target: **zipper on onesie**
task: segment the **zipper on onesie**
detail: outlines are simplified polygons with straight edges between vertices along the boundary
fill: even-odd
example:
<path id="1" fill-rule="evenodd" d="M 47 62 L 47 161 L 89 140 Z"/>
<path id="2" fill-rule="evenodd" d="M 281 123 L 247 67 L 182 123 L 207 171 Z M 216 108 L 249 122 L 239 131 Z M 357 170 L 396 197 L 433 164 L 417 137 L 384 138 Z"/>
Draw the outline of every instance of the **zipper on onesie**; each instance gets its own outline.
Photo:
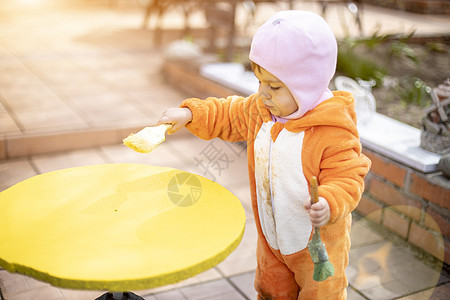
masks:
<path id="1" fill-rule="evenodd" d="M 272 148 L 273 142 L 271 137 L 270 139 L 269 149 L 268 168 L 269 186 L 269 191 L 271 204 L 272 210 L 272 216 L 275 217 L 274 208 L 274 200 L 272 188 L 272 168 L 271 164 L 272 158 Z M 276 228 L 276 223 L 275 226 Z"/>

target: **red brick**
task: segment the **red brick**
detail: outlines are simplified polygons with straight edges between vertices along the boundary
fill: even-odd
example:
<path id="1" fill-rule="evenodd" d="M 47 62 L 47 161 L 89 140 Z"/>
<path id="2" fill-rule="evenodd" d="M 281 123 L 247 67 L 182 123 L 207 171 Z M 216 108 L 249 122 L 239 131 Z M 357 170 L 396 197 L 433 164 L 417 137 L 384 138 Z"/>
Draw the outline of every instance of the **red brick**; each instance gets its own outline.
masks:
<path id="1" fill-rule="evenodd" d="M 409 200 L 406 205 L 398 205 L 390 206 L 390 207 L 395 209 L 395 210 L 400 212 L 410 218 L 418 222 L 420 221 L 421 217 L 421 204 L 418 202 L 413 200 Z"/>
<path id="2" fill-rule="evenodd" d="M 431 296 L 429 299 L 435 300 L 442 299 L 448 299 L 450 294 L 450 283 L 446 283 L 444 284 L 438 285 L 435 287 Z M 405 299 L 409 298 L 410 299 L 412 298 L 407 297 L 403 299 Z M 440 283 L 439 281 L 438 284 Z M 414 298 L 417 299 L 419 298 Z"/>
<path id="3" fill-rule="evenodd" d="M 385 183 L 386 182 L 381 181 L 376 178 L 372 178 L 370 185 L 369 191 L 372 196 L 378 200 L 390 206 L 399 206 L 399 208 L 403 213 L 416 220 L 420 220 L 420 209 L 422 205 L 421 203 L 415 200 L 410 198 L 399 190 L 399 189 Z M 410 206 L 412 208 L 407 208 Z"/>
<path id="4" fill-rule="evenodd" d="M 450 191 L 441 186 L 432 183 L 428 181 L 426 177 L 415 174 L 411 174 L 410 192 L 415 194 L 427 200 L 445 208 L 450 209 Z"/>
<path id="5" fill-rule="evenodd" d="M 384 211 L 384 215 L 383 222 L 384 226 L 391 230 L 391 231 L 395 232 L 405 239 L 407 238 L 410 221 L 410 220 L 404 217 L 403 217 L 392 210 L 390 209 L 385 209 Z"/>
<path id="6" fill-rule="evenodd" d="M 369 157 L 372 162 L 371 172 L 380 176 L 392 182 L 399 187 L 403 187 L 407 171 L 400 166 L 388 161 L 382 157 L 370 151 L 364 150 L 364 154 Z"/>
<path id="7" fill-rule="evenodd" d="M 444 217 L 446 216 L 441 215 L 441 213 L 430 207 L 429 206 L 425 214 L 424 225 L 427 227 L 434 230 L 435 231 L 441 232 L 444 237 L 450 238 L 450 216 Z"/>
<path id="8" fill-rule="evenodd" d="M 411 226 L 408 241 L 422 249 L 431 254 L 435 257 L 441 260 L 444 260 L 445 248 L 444 240 L 441 234 L 435 232 L 430 230 L 425 229 L 414 223 L 412 223 Z"/>
<path id="9" fill-rule="evenodd" d="M 450 264 L 450 241 L 449 243 L 446 239 L 445 241 L 445 253 L 444 262 L 448 264 Z"/>
<path id="10" fill-rule="evenodd" d="M 360 213 L 362 215 L 375 222 L 380 223 L 381 219 L 382 209 L 382 205 L 376 202 L 365 195 L 364 194 L 361 200 L 356 208 L 356 211 Z"/>

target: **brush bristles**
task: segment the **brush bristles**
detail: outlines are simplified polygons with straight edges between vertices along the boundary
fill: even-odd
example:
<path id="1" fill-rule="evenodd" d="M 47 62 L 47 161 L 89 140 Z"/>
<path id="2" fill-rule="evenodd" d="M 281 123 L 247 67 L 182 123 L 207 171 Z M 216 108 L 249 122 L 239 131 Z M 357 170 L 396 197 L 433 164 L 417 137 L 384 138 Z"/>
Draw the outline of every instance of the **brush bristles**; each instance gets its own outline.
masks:
<path id="1" fill-rule="evenodd" d="M 158 145 L 154 144 L 150 144 L 148 141 L 136 134 L 131 134 L 131 135 L 124 139 L 123 141 L 124 145 L 125 145 L 130 148 L 137 152 L 144 153 L 148 153 L 158 146 Z"/>
<path id="2" fill-rule="evenodd" d="M 163 124 L 158 126 L 152 127 L 147 127 L 143 129 L 135 134 L 132 134 L 123 140 L 123 143 L 130 148 L 138 152 L 143 153 L 149 153 L 159 145 L 165 140 L 165 131 L 172 126 L 170 125 Z"/>
<path id="3" fill-rule="evenodd" d="M 313 278 L 316 281 L 323 281 L 327 279 L 329 277 L 334 275 L 335 271 L 333 266 L 330 261 L 324 261 L 326 262 L 321 262 L 314 265 L 314 269 Z"/>

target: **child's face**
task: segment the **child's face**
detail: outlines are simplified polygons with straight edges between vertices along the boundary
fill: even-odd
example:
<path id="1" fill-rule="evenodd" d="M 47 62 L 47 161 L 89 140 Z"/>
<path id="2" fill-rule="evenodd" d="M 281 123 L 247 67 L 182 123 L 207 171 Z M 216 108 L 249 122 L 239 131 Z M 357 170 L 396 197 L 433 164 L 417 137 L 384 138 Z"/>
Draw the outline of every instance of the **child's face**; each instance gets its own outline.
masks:
<path id="1" fill-rule="evenodd" d="M 287 87 L 276 77 L 258 65 L 254 65 L 253 68 L 255 75 L 259 80 L 258 97 L 261 97 L 266 108 L 274 115 L 280 117 L 287 116 L 293 113 L 299 109 L 299 108 L 294 98 Z"/>

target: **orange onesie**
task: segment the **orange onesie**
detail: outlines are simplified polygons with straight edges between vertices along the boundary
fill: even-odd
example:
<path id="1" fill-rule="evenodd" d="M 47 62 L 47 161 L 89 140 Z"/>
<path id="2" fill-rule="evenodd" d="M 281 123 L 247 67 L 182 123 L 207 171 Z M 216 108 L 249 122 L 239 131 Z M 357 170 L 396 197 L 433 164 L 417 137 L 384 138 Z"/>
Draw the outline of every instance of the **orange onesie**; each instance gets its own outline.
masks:
<path id="1" fill-rule="evenodd" d="M 181 106 L 190 108 L 193 115 L 192 122 L 185 126 L 199 138 L 210 139 L 217 137 L 230 142 L 247 141 L 248 165 L 252 205 L 258 235 L 257 254 L 257 266 L 255 284 L 259 299 L 346 299 L 347 280 L 345 275 L 350 245 L 351 211 L 357 206 L 364 188 L 364 178 L 370 167 L 370 161 L 361 152 L 361 146 L 357 130 L 353 96 L 348 92 L 336 91 L 331 98 L 324 101 L 298 119 L 289 120 L 285 124 L 272 121 L 272 116 L 257 94 L 246 97 L 233 96 L 222 99 L 214 98 L 185 100 Z M 319 182 L 318 195 L 326 199 L 330 208 L 330 220 L 321 230 L 321 236 L 335 270 L 335 275 L 322 282 L 316 282 L 312 279 L 314 266 L 308 251 L 307 246 L 312 234 L 312 225 L 303 204 L 309 197 L 309 178 L 316 176 Z"/>

